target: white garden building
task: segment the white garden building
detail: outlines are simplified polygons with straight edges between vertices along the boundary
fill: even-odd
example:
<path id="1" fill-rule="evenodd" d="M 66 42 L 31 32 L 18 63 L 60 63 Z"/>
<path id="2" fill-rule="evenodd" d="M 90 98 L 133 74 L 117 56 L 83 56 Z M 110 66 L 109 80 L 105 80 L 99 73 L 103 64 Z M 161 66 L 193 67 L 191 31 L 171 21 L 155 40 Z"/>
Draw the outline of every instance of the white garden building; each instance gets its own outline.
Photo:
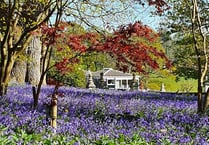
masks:
<path id="1" fill-rule="evenodd" d="M 100 87 L 102 77 L 104 82 L 105 88 L 111 89 L 126 90 L 130 90 L 133 80 L 133 74 L 127 73 L 125 73 L 121 71 L 115 70 L 111 68 L 104 68 L 104 69 L 99 71 L 93 72 L 92 71 L 92 76 L 94 83 L 98 89 Z M 140 77 L 137 75 L 136 75 L 134 80 L 139 86 L 139 81 Z M 138 90 L 138 87 L 137 88 Z"/>

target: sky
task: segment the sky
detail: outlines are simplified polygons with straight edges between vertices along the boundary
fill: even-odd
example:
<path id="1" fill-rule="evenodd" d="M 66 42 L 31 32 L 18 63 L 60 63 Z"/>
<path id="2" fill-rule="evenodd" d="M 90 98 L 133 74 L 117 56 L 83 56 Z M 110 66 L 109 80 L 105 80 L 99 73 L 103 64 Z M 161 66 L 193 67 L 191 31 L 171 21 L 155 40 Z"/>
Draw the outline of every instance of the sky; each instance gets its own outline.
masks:
<path id="1" fill-rule="evenodd" d="M 88 17 L 87 15 L 91 15 L 98 16 L 99 11 L 97 7 L 93 8 L 89 6 L 84 4 L 79 5 L 75 5 L 79 2 L 71 5 L 70 13 L 73 13 L 74 15 L 66 16 L 65 15 L 64 20 L 68 21 L 75 22 L 84 26 L 85 27 L 89 27 L 82 22 L 80 24 L 79 21 L 75 19 L 75 15 L 80 15 L 76 10 L 76 8 L 86 12 L 85 16 L 81 14 L 85 20 L 86 19 L 89 23 L 96 25 L 94 26 L 99 27 L 104 29 L 108 26 L 111 28 L 116 28 L 121 25 L 130 24 L 128 23 L 133 23 L 136 21 L 140 21 L 144 24 L 149 26 L 153 29 L 157 31 L 158 26 L 161 19 L 163 19 L 158 16 L 151 16 L 151 11 L 154 10 L 152 7 L 146 5 L 143 7 L 137 4 L 132 4 L 126 3 L 124 6 L 123 3 L 118 3 L 118 1 L 115 2 L 111 1 L 111 0 L 104 4 L 104 6 L 108 14 L 109 11 L 119 11 L 122 9 L 126 9 L 123 13 L 112 15 L 110 14 L 102 18 L 100 17 Z M 127 10 L 126 7 L 128 5 L 130 6 Z M 95 11 L 92 14 L 91 11 Z M 75 11 L 72 10 L 75 9 Z"/>
<path id="2" fill-rule="evenodd" d="M 150 11 L 149 10 L 145 10 L 144 12 L 139 15 L 136 19 L 137 21 L 137 19 L 140 20 L 145 24 L 151 27 L 152 29 L 157 30 L 159 26 L 160 21 L 163 19 L 162 17 L 158 16 L 151 16 Z"/>
<path id="3" fill-rule="evenodd" d="M 144 6 L 144 7 L 137 5 L 135 7 L 136 12 L 135 10 L 133 15 L 136 17 L 132 19 L 131 18 L 130 22 L 139 20 L 143 22 L 145 24 L 149 26 L 155 30 L 157 30 L 157 29 L 159 25 L 159 23 L 162 19 L 162 17 L 158 16 L 153 16 L 152 17 L 151 12 L 155 10 L 154 8 L 147 5 Z"/>

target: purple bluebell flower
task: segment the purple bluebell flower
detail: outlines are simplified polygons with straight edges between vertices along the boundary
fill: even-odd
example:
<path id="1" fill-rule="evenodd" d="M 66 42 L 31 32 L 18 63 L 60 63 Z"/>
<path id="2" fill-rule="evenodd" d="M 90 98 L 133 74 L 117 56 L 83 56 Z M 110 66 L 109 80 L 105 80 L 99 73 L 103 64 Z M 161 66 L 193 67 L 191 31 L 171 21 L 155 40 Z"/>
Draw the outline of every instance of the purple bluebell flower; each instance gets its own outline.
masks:
<path id="1" fill-rule="evenodd" d="M 56 134 L 65 136 L 67 140 L 71 141 L 74 137 L 81 141 L 86 140 L 93 142 L 102 138 L 107 137 L 111 139 L 116 139 L 123 135 L 130 139 L 135 135 L 137 135 L 144 139 L 149 143 L 163 144 L 165 141 L 174 144 L 190 144 L 201 143 L 206 144 L 208 143 L 209 121 L 208 116 L 196 114 L 196 97 L 171 94 L 169 95 L 135 91 L 131 92 L 124 91 L 100 90 L 91 91 L 84 89 L 61 87 L 59 90 L 61 95 L 58 99 L 58 114 Z M 43 139 L 52 138 L 53 136 L 53 128 L 50 127 L 46 119 L 46 107 L 43 105 L 50 101 L 49 95 L 53 92 L 53 87 L 45 86 L 42 89 L 38 108 L 34 111 L 32 107 L 33 99 L 31 92 L 31 86 L 23 86 L 21 87 L 9 87 L 7 96 L 0 98 L 0 126 L 7 127 L 7 129 L 3 133 L 9 137 L 16 133 L 18 128 L 29 134 L 43 134 Z M 77 143 L 83 144 L 78 141 Z"/>

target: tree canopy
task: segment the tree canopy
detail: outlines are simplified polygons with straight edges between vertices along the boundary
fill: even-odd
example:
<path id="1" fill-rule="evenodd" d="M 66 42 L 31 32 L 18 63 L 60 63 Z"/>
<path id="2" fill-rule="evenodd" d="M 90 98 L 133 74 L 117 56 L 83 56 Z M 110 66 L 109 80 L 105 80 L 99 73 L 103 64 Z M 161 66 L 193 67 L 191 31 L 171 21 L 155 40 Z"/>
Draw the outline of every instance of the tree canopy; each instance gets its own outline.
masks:
<path id="1" fill-rule="evenodd" d="M 159 40 L 158 34 L 153 31 L 148 26 L 144 26 L 141 22 L 135 22 L 134 24 L 130 24 L 126 26 L 121 26 L 111 34 L 106 36 L 93 32 L 89 32 L 82 34 L 62 33 L 60 38 L 66 38 L 61 40 L 61 45 L 56 47 L 59 50 L 65 52 L 65 58 L 63 54 L 63 59 L 56 64 L 58 70 L 64 71 L 65 66 L 71 62 L 77 61 L 77 57 L 85 53 L 94 51 L 101 52 L 109 54 L 116 59 L 117 67 L 124 71 L 128 71 L 131 67 L 132 71 L 141 72 L 145 72 L 145 65 L 149 66 L 154 69 L 159 68 L 159 59 L 165 60 L 164 65 L 168 67 L 170 64 L 162 49 L 158 49 L 150 44 L 155 42 Z M 47 34 L 46 39 L 52 37 L 51 32 L 51 28 L 50 27 L 46 33 L 44 28 L 44 34 Z M 56 37 L 59 41 L 59 35 L 55 34 Z M 69 48 L 69 52 L 67 54 L 66 51 Z M 144 41 L 139 40 L 139 38 L 143 39 Z M 53 40 L 57 41 L 55 38 Z M 69 53 L 72 51 L 74 53 Z"/>

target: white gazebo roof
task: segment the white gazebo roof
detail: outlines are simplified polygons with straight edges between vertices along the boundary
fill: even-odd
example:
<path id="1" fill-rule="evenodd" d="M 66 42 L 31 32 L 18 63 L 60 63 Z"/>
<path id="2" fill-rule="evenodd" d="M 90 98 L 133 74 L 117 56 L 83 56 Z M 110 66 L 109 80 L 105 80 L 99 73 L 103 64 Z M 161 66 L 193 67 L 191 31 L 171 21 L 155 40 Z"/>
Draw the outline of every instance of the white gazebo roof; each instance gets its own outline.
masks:
<path id="1" fill-rule="evenodd" d="M 104 69 L 99 71 L 93 72 L 92 73 L 93 76 L 96 77 L 100 77 L 100 74 L 103 73 L 103 76 L 112 76 L 116 77 L 117 76 L 121 76 L 126 77 L 124 76 L 128 77 L 132 77 L 133 75 L 129 73 L 125 73 L 121 71 L 115 70 L 111 68 L 104 68 Z"/>

